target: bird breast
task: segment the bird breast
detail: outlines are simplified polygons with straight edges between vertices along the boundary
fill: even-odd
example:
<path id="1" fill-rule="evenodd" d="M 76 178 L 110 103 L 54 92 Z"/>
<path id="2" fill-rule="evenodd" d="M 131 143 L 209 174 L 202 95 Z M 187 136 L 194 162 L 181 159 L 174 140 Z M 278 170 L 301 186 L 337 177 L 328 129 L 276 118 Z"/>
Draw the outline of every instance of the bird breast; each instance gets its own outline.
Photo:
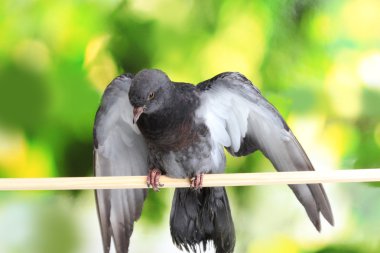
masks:
<path id="1" fill-rule="evenodd" d="M 196 136 L 187 138 L 194 138 L 193 141 L 188 142 L 186 139 L 185 141 L 178 139 L 174 149 L 172 145 L 164 146 L 151 143 L 148 144 L 150 166 L 159 168 L 171 177 L 192 177 L 200 173 L 219 172 L 224 171 L 225 162 L 225 158 L 223 150 L 223 147 L 217 146 L 211 143 L 210 135 L 205 126 L 198 126 L 196 131 L 193 130 Z M 182 136 L 188 136 L 189 132 L 185 128 Z"/>

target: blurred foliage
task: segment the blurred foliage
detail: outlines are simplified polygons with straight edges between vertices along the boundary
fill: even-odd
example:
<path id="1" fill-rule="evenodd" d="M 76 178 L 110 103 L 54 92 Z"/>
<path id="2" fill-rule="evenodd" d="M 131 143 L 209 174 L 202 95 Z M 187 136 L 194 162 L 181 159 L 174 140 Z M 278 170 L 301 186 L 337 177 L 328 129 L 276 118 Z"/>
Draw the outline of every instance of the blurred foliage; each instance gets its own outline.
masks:
<path id="1" fill-rule="evenodd" d="M 354 246 L 341 245 L 338 245 L 334 246 L 329 246 L 323 249 L 316 251 L 316 253 L 362 253 L 360 252 L 371 253 L 365 249 L 361 249 L 361 247 L 360 246 L 352 247 Z"/>
<path id="2" fill-rule="evenodd" d="M 11 195 L 5 198 L 8 201 L 0 204 L 0 213 L 2 217 L 0 221 L 1 230 L 0 231 L 1 238 L 0 239 L 0 248 L 2 252 L 49 253 L 53 252 L 62 253 L 73 252 L 78 247 L 80 239 L 75 218 L 72 214 L 73 209 L 70 202 L 67 198 L 56 198 L 52 196 L 42 199 L 35 196 L 25 196 L 21 198 L 22 202 L 15 201 L 12 197 L 15 197 Z"/>
<path id="3" fill-rule="evenodd" d="M 90 0 L 74 1 L 21 0 L 0 2 L 0 177 L 87 176 L 92 174 L 92 130 L 93 120 L 104 88 L 117 75 L 124 72 L 136 72 L 143 68 L 161 68 L 174 80 L 197 83 L 224 71 L 240 71 L 252 80 L 284 116 L 318 169 L 379 167 L 380 137 L 380 2 L 375 0 L 314 1 L 304 0 L 245 1 L 241 0 L 182 1 L 162 0 L 147 1 L 137 0 L 123 1 L 119 0 L 107 1 Z M 36 252 L 59 252 L 51 247 L 58 240 L 54 233 L 46 233 L 60 228 L 64 241 L 61 252 L 72 252 L 77 239 L 69 224 L 70 219 L 53 206 L 40 214 L 47 218 L 40 223 L 32 241 L 39 245 Z M 245 215 L 254 209 L 261 197 L 255 188 L 237 187 L 229 189 L 234 213 Z M 279 240 L 286 245 L 297 245 L 285 252 L 373 252 L 380 249 L 377 244 L 371 248 L 341 244 L 353 234 L 347 233 L 331 245 L 315 247 L 310 251 L 303 251 L 296 241 Z M 235 160 L 228 155 L 228 172 L 240 172 L 273 170 L 271 164 L 259 153 Z M 168 194 L 150 193 L 143 216 L 148 224 L 167 212 L 170 206 Z M 252 235 L 247 226 L 238 236 L 247 240 L 238 240 L 238 248 L 242 253 L 251 248 L 258 252 L 270 252 L 264 244 L 251 246 Z M 363 213 L 352 210 L 347 220 Z M 33 252 L 20 249 L 11 249 L 7 252 Z M 48 234 L 52 236 L 52 240 L 44 238 Z M 371 203 L 370 198 L 362 197 Z"/>

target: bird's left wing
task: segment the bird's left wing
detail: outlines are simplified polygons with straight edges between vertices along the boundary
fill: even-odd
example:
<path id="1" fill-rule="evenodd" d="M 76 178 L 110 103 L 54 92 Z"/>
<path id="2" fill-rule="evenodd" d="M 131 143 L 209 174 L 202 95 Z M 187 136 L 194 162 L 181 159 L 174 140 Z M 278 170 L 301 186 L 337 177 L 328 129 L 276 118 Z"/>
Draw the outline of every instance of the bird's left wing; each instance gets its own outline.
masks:
<path id="1" fill-rule="evenodd" d="M 239 73 L 227 72 L 218 75 L 211 79 L 198 84 L 197 88 L 200 92 L 200 96 L 201 100 L 200 105 L 196 112 L 196 117 L 202 120 L 209 129 L 214 145 L 223 145 L 232 155 L 239 156 L 246 155 L 259 149 L 272 163 L 278 171 L 307 170 L 314 170 L 312 165 L 303 149 L 284 120 L 276 109 L 263 97 L 258 89 L 245 77 Z M 290 187 L 304 207 L 310 219 L 318 230 L 320 230 L 320 212 L 325 217 L 330 224 L 333 224 L 333 217 L 329 202 L 324 190 L 321 184 L 310 184 L 308 185 L 290 185 Z"/>
<path id="2" fill-rule="evenodd" d="M 102 100 L 101 104 L 96 115 L 94 129 L 94 171 L 96 176 L 128 176 L 147 175 L 148 171 L 147 156 L 147 148 L 144 140 L 138 128 L 132 123 L 133 117 L 132 113 L 133 109 L 129 101 L 128 94 L 131 83 L 132 75 L 122 75 L 112 81 L 105 91 Z M 115 189 L 111 190 L 96 190 L 96 195 L 98 214 L 103 242 L 104 253 L 108 253 L 110 249 L 111 237 L 113 239 L 117 253 L 127 253 L 134 222 L 140 217 L 146 193 L 146 189 Z"/>

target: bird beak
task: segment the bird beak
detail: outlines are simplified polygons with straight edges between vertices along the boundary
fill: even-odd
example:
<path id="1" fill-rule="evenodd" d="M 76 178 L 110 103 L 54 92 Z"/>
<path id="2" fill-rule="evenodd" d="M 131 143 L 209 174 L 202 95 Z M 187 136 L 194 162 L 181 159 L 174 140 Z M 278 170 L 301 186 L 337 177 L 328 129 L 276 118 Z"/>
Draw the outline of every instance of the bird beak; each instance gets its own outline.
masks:
<path id="1" fill-rule="evenodd" d="M 134 107 L 133 110 L 133 124 L 135 124 L 138 120 L 141 115 L 144 111 L 144 107 Z"/>

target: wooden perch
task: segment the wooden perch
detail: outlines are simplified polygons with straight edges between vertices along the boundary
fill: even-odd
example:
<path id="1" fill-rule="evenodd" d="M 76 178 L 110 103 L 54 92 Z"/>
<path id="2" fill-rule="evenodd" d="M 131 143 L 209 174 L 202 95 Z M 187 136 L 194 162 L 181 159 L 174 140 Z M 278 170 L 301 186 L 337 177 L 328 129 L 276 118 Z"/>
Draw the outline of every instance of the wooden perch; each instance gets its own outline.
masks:
<path id="1" fill-rule="evenodd" d="M 277 172 L 257 173 L 213 174 L 208 174 L 204 176 L 203 183 L 203 187 L 226 186 L 239 186 L 260 185 L 283 184 L 311 184 L 316 183 L 371 182 L 380 181 L 380 169 L 358 169 L 354 170 L 318 171 Z M 134 188 L 147 188 L 146 181 L 146 176 L 114 176 L 112 177 L 68 177 L 46 178 L 4 178 L 0 179 L 0 190 L 69 190 L 92 189 L 111 189 Z M 162 176 L 159 181 L 164 184 L 163 188 L 178 187 L 189 187 L 189 179 L 179 179 Z"/>

